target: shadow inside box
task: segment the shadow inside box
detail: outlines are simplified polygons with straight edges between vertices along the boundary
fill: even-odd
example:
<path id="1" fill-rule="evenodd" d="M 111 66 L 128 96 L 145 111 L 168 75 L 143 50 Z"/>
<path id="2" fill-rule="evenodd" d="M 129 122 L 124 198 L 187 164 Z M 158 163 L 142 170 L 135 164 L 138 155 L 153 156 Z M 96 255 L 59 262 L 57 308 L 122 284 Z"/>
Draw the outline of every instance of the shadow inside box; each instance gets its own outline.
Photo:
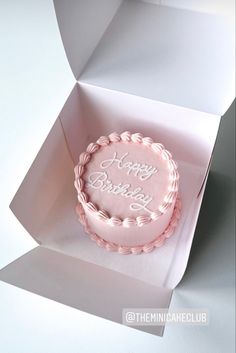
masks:
<path id="1" fill-rule="evenodd" d="M 227 275 L 231 276 L 231 263 L 234 250 L 234 233 L 232 220 L 234 217 L 234 188 L 232 179 L 228 176 L 213 172 L 211 172 L 209 176 L 197 225 L 193 243 L 186 272 L 178 287 L 180 290 L 189 287 L 213 287 L 222 281 L 225 285 L 227 282 Z"/>
<path id="2" fill-rule="evenodd" d="M 167 149 L 173 153 L 173 157 L 177 162 L 182 160 L 192 165 L 201 166 L 208 162 L 209 154 L 204 143 L 200 144 L 198 135 L 189 134 L 183 129 L 173 128 L 170 121 L 166 123 L 164 118 L 160 119 L 161 112 L 156 112 L 158 119 L 150 118 L 148 112 L 146 116 L 139 112 L 135 112 L 130 108 L 125 109 L 126 102 L 120 101 L 120 107 L 117 102 L 112 105 L 109 100 L 109 99 L 97 101 L 93 96 L 88 94 L 84 89 L 80 87 L 79 90 L 81 110 L 86 128 L 86 133 L 88 137 L 87 142 L 88 143 L 96 141 L 100 136 L 107 135 L 115 131 L 121 133 L 125 131 L 129 131 L 132 133 L 140 132 L 144 136 L 149 136 L 156 142 L 162 143 Z M 133 101 L 137 102 L 137 97 L 132 97 Z M 192 146 L 192 148 L 186 148 L 186 146 Z M 154 104 L 152 101 L 150 104 Z"/>

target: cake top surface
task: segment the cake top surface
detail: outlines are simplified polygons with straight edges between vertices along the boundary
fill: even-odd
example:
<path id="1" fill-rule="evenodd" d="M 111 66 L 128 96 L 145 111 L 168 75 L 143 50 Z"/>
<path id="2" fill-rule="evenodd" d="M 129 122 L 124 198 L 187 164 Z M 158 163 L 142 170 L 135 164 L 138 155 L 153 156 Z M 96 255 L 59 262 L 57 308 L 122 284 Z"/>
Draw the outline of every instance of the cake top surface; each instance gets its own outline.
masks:
<path id="1" fill-rule="evenodd" d="M 155 219 L 166 211 L 176 198 L 178 187 L 178 176 L 177 167 L 170 154 L 160 143 L 154 143 L 152 139 L 148 137 L 143 137 L 140 133 L 133 134 L 126 132 L 122 134 L 113 133 L 106 137 L 100 137 L 96 143 L 92 143 L 88 146 L 87 151 L 81 154 L 78 166 L 75 168 L 76 180 L 76 185 L 79 201 L 86 204 L 91 208 L 104 212 L 104 216 L 117 218 L 122 220 L 127 219 L 131 220 L 137 218 L 145 220 L 145 216 L 148 220 Z"/>

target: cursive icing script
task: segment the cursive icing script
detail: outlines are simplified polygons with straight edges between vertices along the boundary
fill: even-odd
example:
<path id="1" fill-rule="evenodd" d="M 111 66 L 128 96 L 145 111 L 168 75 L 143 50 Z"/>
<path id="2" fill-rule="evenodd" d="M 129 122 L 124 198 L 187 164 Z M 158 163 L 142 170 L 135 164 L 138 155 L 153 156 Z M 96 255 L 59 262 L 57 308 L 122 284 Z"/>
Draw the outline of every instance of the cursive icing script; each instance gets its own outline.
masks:
<path id="1" fill-rule="evenodd" d="M 100 168 L 102 169 L 106 169 L 110 167 L 111 166 L 116 164 L 118 169 L 122 169 L 125 170 L 127 175 L 129 175 L 133 173 L 134 176 L 139 178 L 139 180 L 144 181 L 150 178 L 150 177 L 158 172 L 158 169 L 153 166 L 149 165 L 126 160 L 129 154 L 130 153 L 125 153 L 124 155 L 119 158 L 118 159 L 117 152 L 114 152 L 113 156 L 111 159 L 103 160 L 100 164 Z"/>
<path id="2" fill-rule="evenodd" d="M 133 199 L 131 200 L 135 201 L 130 204 L 130 210 L 134 211 L 143 210 L 147 211 L 149 213 L 153 212 L 148 208 L 149 203 L 152 201 L 152 197 L 143 193 L 143 190 L 140 186 L 132 190 L 130 184 L 126 184 L 120 183 L 116 185 L 111 182 L 108 178 L 108 174 L 102 170 L 102 172 L 96 171 L 98 172 L 93 172 L 89 174 L 88 179 L 86 186 L 95 189 L 100 190 L 100 191 L 122 196 L 123 197 Z"/>

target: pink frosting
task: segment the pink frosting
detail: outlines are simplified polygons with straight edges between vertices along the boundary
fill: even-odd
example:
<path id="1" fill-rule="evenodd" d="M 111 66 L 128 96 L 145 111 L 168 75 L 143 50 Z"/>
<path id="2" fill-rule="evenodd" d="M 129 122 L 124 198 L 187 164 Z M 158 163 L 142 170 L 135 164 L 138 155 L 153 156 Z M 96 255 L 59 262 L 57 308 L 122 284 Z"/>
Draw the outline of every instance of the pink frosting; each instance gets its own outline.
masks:
<path id="1" fill-rule="evenodd" d="M 78 203 L 76 210 L 79 220 L 84 227 L 87 234 L 90 236 L 91 240 L 95 241 L 99 247 L 103 247 L 108 251 L 116 251 L 124 255 L 131 254 L 149 253 L 156 248 L 161 247 L 168 238 L 172 236 L 177 225 L 180 217 L 181 205 L 179 198 L 177 198 L 172 216 L 168 226 L 165 230 L 152 241 L 143 245 L 133 246 L 125 246 L 114 243 L 113 242 L 104 240 L 101 236 L 97 235 L 90 227 L 82 205 Z"/>
<path id="2" fill-rule="evenodd" d="M 132 134 L 127 131 L 121 134 L 115 133 L 99 138 L 96 143 L 90 143 L 86 151 L 80 155 L 79 162 L 75 169 L 75 186 L 78 192 L 78 199 L 83 208 L 87 226 L 91 230 L 104 241 L 122 246 L 135 247 L 150 243 L 167 228 L 172 216 L 178 192 L 178 184 L 179 176 L 176 164 L 173 160 L 171 154 L 159 143 L 154 143 L 150 137 L 144 137 L 139 133 Z"/>

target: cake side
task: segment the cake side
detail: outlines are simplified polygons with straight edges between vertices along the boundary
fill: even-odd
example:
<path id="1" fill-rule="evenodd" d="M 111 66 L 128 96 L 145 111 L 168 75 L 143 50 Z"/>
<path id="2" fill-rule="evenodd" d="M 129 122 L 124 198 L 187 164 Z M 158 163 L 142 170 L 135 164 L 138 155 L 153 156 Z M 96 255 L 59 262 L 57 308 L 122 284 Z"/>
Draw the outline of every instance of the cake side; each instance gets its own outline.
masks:
<path id="1" fill-rule="evenodd" d="M 153 240 L 149 242 L 148 241 L 143 245 L 131 246 L 118 244 L 109 240 L 105 240 L 103 234 L 103 237 L 99 236 L 100 233 L 93 230 L 89 221 L 90 217 L 86 215 L 82 206 L 80 202 L 76 207 L 76 212 L 78 216 L 79 220 L 84 227 L 85 231 L 90 237 L 92 241 L 96 242 L 99 247 L 103 247 L 108 251 L 116 251 L 122 254 L 139 254 L 143 252 L 148 253 L 152 251 L 156 248 L 158 248 L 162 246 L 168 238 L 172 236 L 174 232 L 180 218 L 181 210 L 181 203 L 178 197 L 177 198 L 171 219 L 169 222 L 167 228 L 160 234 L 158 231 L 158 236 L 156 233 L 152 233 Z M 99 228 L 104 226 L 104 223 L 98 220 L 95 222 L 99 223 Z M 144 241 L 143 235 L 150 233 L 145 231 L 141 233 L 142 239 Z M 113 234 L 113 229 L 112 231 L 106 227 L 103 227 L 111 233 L 108 234 Z M 113 228 L 118 232 L 118 236 L 120 236 L 119 228 Z M 127 231 L 130 230 L 132 234 L 132 229 L 127 229 Z M 156 225 L 154 231 L 157 232 Z M 131 234 L 127 232 L 126 236 Z M 93 222 L 96 220 L 92 217 Z M 157 235 L 153 237 L 153 234 Z"/>

